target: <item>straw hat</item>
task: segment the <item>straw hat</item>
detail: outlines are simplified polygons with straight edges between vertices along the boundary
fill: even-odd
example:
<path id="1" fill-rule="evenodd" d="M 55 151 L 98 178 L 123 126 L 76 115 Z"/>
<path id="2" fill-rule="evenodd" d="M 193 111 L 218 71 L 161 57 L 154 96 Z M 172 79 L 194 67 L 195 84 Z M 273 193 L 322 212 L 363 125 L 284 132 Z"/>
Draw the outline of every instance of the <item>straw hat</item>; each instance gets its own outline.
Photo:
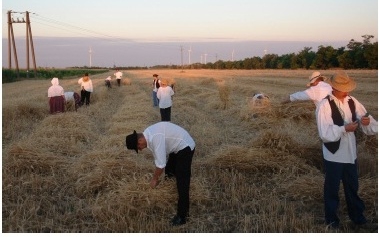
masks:
<path id="1" fill-rule="evenodd" d="M 341 74 L 336 74 L 330 79 L 329 84 L 335 89 L 342 92 L 348 92 L 353 91 L 356 87 L 356 82 L 346 74 L 345 75 Z"/>
<path id="2" fill-rule="evenodd" d="M 166 79 L 161 79 L 161 85 L 168 85 L 168 80 Z"/>
<path id="3" fill-rule="evenodd" d="M 307 83 L 307 86 L 310 87 L 312 83 L 314 83 L 317 79 L 321 78 L 320 79 L 324 80 L 324 76 L 321 76 L 320 72 L 316 72 L 318 71 L 314 72 L 313 72 L 311 76 L 309 78 L 309 83 Z"/>

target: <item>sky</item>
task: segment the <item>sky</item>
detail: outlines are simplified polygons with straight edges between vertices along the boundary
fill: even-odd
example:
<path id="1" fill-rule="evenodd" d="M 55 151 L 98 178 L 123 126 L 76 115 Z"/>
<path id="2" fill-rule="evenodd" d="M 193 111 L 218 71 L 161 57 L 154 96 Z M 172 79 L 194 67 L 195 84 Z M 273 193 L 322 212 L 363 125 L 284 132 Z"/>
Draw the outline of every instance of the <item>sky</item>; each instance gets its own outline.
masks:
<path id="1" fill-rule="evenodd" d="M 112 51 L 122 48 L 129 49 L 125 54 L 133 65 L 132 59 L 142 55 L 146 58 L 137 64 L 146 64 L 159 63 L 160 60 L 150 61 L 160 57 L 162 64 L 169 62 L 180 63 L 183 50 L 188 63 L 192 52 L 194 61 L 204 61 L 207 53 L 215 59 L 219 53 L 221 59 L 233 58 L 233 48 L 242 47 L 241 43 L 252 42 L 300 42 L 304 44 L 325 44 L 346 46 L 350 39 L 361 41 L 363 35 L 373 35 L 376 42 L 378 34 L 378 0 L 320 0 L 316 1 L 300 0 L 197 0 L 85 0 L 2 0 L 2 11 L 3 65 L 7 58 L 7 40 L 8 36 L 7 11 L 12 10 L 12 18 L 24 19 L 24 12 L 29 11 L 33 38 L 36 42 L 37 57 L 40 62 L 46 60 L 45 65 L 49 66 L 50 61 L 38 56 L 47 54 L 44 48 L 46 37 L 57 39 L 61 37 L 79 37 L 89 39 L 81 46 L 88 65 L 89 49 L 93 50 L 93 63 L 109 58 L 107 64 L 112 64 L 123 55 L 113 56 L 106 53 L 100 54 L 107 47 Z M 67 52 L 62 57 L 68 57 L 72 63 L 78 63 L 73 59 L 77 59 L 71 51 L 63 48 L 62 42 L 54 45 L 50 39 L 49 43 L 57 49 L 49 52 Z M 12 24 L 15 38 L 26 39 L 26 24 Z M 216 42 L 230 43 L 222 48 L 212 50 L 193 48 L 200 43 L 208 42 L 210 47 Z M 262 50 L 274 53 L 267 45 L 254 51 L 257 56 L 262 56 Z M 234 53 L 236 58 L 245 56 L 242 50 Z M 176 59 L 164 60 L 168 54 L 176 55 Z M 16 50 L 24 52 L 22 43 Z M 294 51 L 309 45 L 299 45 Z M 228 57 L 222 50 L 228 47 Z M 245 49 L 250 51 L 248 55 L 253 55 L 253 50 Z M 155 55 L 155 51 L 159 51 L 159 56 Z M 82 44 L 75 43 L 76 47 Z M 134 56 L 135 52 L 140 55 Z"/>

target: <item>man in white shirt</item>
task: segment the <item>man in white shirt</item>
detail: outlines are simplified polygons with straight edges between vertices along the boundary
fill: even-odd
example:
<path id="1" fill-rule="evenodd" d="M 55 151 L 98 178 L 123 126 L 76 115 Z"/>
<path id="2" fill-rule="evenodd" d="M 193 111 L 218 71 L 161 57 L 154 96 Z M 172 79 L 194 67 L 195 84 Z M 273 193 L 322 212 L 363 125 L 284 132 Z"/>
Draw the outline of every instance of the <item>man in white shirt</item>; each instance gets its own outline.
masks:
<path id="1" fill-rule="evenodd" d="M 114 72 L 114 75 L 116 78 L 118 86 L 122 85 L 121 84 L 121 80 L 123 73 L 119 70 L 117 69 L 115 74 Z"/>
<path id="2" fill-rule="evenodd" d="M 143 133 L 136 133 L 136 131 L 126 137 L 126 147 L 137 152 L 147 148 L 152 151 L 156 167 L 150 185 L 154 189 L 159 183 L 159 178 L 164 170 L 166 175 L 168 178 L 175 176 L 177 185 L 178 195 L 177 213 L 171 221 L 171 225 L 180 225 L 185 224 L 189 213 L 189 193 L 191 173 L 191 164 L 195 149 L 195 142 L 186 130 L 175 124 L 168 122 L 159 122 L 146 128 Z"/>
<path id="3" fill-rule="evenodd" d="M 333 89 L 329 96 L 321 101 L 316 110 L 316 116 L 319 136 L 323 142 L 323 149 L 325 176 L 324 189 L 325 223 L 333 228 L 338 228 L 340 221 L 337 214 L 339 205 L 339 188 L 341 179 L 343 184 L 349 217 L 351 220 L 354 228 L 358 228 L 368 222 L 363 214 L 365 206 L 358 194 L 357 148 L 356 147 L 356 138 L 354 132 L 359 126 L 365 134 L 370 135 L 377 134 L 378 123 L 371 115 L 368 115 L 364 106 L 348 93 L 355 89 L 356 84 L 347 74 L 338 74 L 331 78 L 330 83 Z"/>
<path id="4" fill-rule="evenodd" d="M 159 101 L 159 105 L 161 117 L 161 121 L 171 121 L 171 114 L 172 100 L 172 96 L 175 94 L 173 90 L 169 85 L 168 87 L 168 80 L 166 79 L 162 79 L 161 81 L 161 85 L 158 90 L 157 93 L 157 97 Z"/>
<path id="5" fill-rule="evenodd" d="M 296 92 L 290 95 L 289 98 L 285 99 L 282 103 L 287 103 L 295 101 L 301 101 L 312 100 L 317 107 L 318 103 L 330 93 L 331 93 L 332 89 L 330 85 L 323 80 L 327 79 L 318 72 L 313 72 L 311 76 L 309 78 L 309 82 L 307 85 L 309 88 L 303 91 Z"/>

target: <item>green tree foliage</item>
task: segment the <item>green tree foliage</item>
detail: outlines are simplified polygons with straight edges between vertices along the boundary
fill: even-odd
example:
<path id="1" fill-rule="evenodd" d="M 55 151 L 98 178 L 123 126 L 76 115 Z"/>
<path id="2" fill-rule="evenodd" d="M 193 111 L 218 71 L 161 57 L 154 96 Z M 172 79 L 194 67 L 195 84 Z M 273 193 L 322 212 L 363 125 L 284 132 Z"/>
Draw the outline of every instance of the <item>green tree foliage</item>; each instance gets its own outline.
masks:
<path id="1" fill-rule="evenodd" d="M 301 52 L 282 55 L 270 54 L 265 55 L 261 58 L 259 57 L 245 58 L 244 60 L 234 61 L 225 61 L 219 60 L 215 63 L 199 64 L 199 63 L 191 65 L 191 68 L 203 68 L 226 69 L 309 69 L 328 69 L 333 68 L 356 69 L 378 69 L 378 42 L 370 43 L 374 36 L 370 35 L 362 35 L 363 41 L 359 43 L 352 38 L 346 47 L 342 47 L 335 49 L 331 46 L 319 46 L 316 52 L 313 52 L 311 47 L 305 47 Z"/>

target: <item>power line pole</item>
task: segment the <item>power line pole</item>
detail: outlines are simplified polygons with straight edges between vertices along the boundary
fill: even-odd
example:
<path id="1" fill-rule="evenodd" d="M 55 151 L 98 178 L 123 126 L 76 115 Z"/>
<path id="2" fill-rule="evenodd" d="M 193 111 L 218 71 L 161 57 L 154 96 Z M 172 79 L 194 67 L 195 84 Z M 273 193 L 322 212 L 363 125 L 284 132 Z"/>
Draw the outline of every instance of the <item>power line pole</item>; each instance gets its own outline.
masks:
<path id="1" fill-rule="evenodd" d="M 31 47 L 33 63 L 34 65 L 34 70 L 35 78 L 37 73 L 36 70 L 36 63 L 34 51 L 34 47 L 32 37 L 32 33 L 30 23 L 29 12 L 27 11 L 25 12 L 26 20 L 23 16 L 20 21 L 19 17 L 18 16 L 16 21 L 12 16 L 13 13 L 18 14 L 25 14 L 22 12 L 12 12 L 11 10 L 7 12 L 8 16 L 8 59 L 9 69 L 13 68 L 12 67 L 12 62 L 11 57 L 12 45 L 13 47 L 13 52 L 15 60 L 17 75 L 19 78 L 19 69 L 18 60 L 15 41 L 13 28 L 13 24 L 16 23 L 26 23 L 26 50 L 27 74 L 29 73 L 30 65 L 29 60 L 30 58 L 29 53 L 30 51 L 29 46 Z"/>
<path id="2" fill-rule="evenodd" d="M 92 49 L 90 45 L 89 52 L 89 64 L 90 62 L 89 66 L 91 69 L 92 65 Z"/>
<path id="3" fill-rule="evenodd" d="M 182 73 L 183 71 L 183 46 L 180 46 L 181 50 L 181 63 Z"/>
<path id="4" fill-rule="evenodd" d="M 30 12 L 26 11 L 26 19 L 27 37 L 26 35 L 27 41 L 27 72 L 29 72 L 29 67 L 30 69 L 29 62 L 29 45 L 30 43 L 32 54 L 32 56 L 34 69 L 35 79 L 37 75 L 36 63 L 34 50 L 34 46 L 32 37 L 32 33 L 30 23 L 29 13 Z"/>

